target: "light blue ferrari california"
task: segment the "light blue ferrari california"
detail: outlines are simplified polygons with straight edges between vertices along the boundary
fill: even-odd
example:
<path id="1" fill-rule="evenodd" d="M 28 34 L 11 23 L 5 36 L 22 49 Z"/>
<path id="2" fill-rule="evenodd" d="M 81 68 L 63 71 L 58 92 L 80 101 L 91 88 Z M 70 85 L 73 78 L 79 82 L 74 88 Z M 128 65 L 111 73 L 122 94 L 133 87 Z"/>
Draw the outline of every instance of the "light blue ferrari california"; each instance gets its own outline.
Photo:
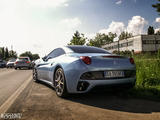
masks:
<path id="1" fill-rule="evenodd" d="M 59 48 L 55 49 L 45 57 L 36 61 L 35 62 L 35 66 L 33 70 L 33 77 L 34 81 L 42 81 L 47 83 L 54 87 L 57 95 L 61 97 L 65 97 L 66 96 L 70 93 L 85 93 L 98 86 L 102 86 L 121 85 L 119 86 L 127 85 L 128 87 L 132 87 L 135 85 L 136 79 L 136 69 L 133 58 L 128 58 L 117 55 L 112 54 L 103 49 L 95 47 L 83 46 L 66 46 Z"/>

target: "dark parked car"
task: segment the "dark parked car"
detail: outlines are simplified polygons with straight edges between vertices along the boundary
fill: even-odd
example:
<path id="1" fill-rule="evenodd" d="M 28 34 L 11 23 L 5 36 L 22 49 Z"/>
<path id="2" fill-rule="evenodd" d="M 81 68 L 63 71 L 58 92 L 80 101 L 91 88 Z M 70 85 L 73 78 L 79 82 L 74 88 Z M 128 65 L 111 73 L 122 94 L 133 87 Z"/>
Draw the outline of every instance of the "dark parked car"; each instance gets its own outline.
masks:
<path id="1" fill-rule="evenodd" d="M 0 59 L 0 68 L 2 68 L 6 67 L 6 62 L 4 60 Z"/>
<path id="2" fill-rule="evenodd" d="M 17 58 L 17 59 L 14 64 L 15 69 L 20 68 L 18 69 L 24 68 L 28 68 L 29 70 L 32 66 L 31 65 L 31 61 L 29 57 L 21 57 Z"/>

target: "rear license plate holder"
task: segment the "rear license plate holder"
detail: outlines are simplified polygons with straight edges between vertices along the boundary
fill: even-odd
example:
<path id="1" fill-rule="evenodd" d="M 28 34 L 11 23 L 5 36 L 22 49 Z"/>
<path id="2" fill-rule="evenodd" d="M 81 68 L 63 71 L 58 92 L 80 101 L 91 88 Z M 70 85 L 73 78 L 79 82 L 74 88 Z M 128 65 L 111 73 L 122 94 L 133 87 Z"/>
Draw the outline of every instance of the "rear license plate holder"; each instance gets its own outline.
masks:
<path id="1" fill-rule="evenodd" d="M 117 78 L 124 77 L 124 71 L 104 71 L 104 77 L 107 78 Z"/>

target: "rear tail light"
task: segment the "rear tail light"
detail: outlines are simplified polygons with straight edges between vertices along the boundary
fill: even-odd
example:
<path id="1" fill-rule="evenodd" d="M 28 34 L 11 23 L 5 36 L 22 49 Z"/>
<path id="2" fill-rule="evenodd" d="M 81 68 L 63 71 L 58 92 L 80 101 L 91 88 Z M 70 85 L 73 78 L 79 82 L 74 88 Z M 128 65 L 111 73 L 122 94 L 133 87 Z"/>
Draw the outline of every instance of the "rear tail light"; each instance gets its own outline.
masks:
<path id="1" fill-rule="evenodd" d="M 19 61 L 15 62 L 15 64 L 19 63 L 17 62 Z"/>
<path id="2" fill-rule="evenodd" d="M 31 63 L 28 61 L 26 61 L 26 63 Z"/>
<path id="3" fill-rule="evenodd" d="M 134 60 L 135 59 L 131 58 L 129 59 L 131 64 L 135 64 Z"/>
<path id="4" fill-rule="evenodd" d="M 91 64 L 91 58 L 87 56 L 81 56 L 80 59 L 82 59 L 83 62 L 88 65 Z"/>

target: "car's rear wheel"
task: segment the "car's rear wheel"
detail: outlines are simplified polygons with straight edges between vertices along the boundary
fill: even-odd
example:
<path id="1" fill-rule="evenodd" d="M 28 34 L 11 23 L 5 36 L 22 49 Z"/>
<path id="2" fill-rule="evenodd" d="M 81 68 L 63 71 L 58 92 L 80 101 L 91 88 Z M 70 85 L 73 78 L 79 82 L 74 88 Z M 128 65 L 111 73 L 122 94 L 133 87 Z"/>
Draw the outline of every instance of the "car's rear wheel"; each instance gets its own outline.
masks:
<path id="1" fill-rule="evenodd" d="M 39 82 L 38 78 L 37 75 L 38 77 L 37 71 L 34 67 L 33 72 L 33 79 L 35 82 Z"/>
<path id="2" fill-rule="evenodd" d="M 68 94 L 66 86 L 66 81 L 64 73 L 62 68 L 58 68 L 55 73 L 54 78 L 54 84 L 57 96 L 62 97 L 67 97 Z"/>
<path id="3" fill-rule="evenodd" d="M 15 69 L 16 70 L 17 70 L 16 66 Z"/>

